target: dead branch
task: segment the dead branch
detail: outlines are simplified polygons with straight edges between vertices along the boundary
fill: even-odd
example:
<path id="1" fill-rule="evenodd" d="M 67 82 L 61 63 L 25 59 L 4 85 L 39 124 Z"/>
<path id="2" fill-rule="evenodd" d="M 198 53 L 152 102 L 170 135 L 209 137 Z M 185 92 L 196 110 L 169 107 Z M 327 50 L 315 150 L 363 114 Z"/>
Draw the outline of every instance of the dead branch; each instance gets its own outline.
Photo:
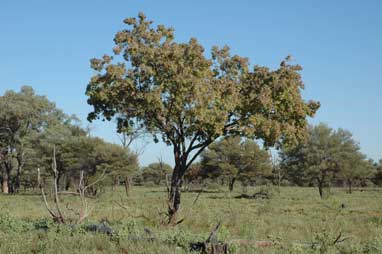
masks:
<path id="1" fill-rule="evenodd" d="M 219 221 L 215 227 L 211 232 L 209 236 L 206 241 L 206 243 L 210 243 L 211 241 L 211 240 L 215 239 L 216 235 L 217 232 L 221 225 L 221 221 Z"/>
<path id="2" fill-rule="evenodd" d="M 53 149 L 53 156 L 52 169 L 54 173 L 54 201 L 58 215 L 58 216 L 62 221 L 63 224 L 64 222 L 64 217 L 61 211 L 60 207 L 60 203 L 58 195 L 58 176 L 59 176 L 57 168 L 56 155 L 56 148 L 54 144 Z"/>

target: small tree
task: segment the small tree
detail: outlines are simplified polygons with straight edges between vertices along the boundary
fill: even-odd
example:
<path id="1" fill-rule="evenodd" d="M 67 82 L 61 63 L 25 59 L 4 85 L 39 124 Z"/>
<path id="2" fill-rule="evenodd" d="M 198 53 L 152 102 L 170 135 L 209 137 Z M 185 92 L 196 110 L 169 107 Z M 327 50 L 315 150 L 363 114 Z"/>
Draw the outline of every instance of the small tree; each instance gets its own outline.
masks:
<path id="1" fill-rule="evenodd" d="M 166 178 L 167 175 L 171 173 L 172 169 L 173 168 L 169 165 L 165 163 L 161 162 L 155 162 L 157 163 L 152 163 L 148 165 L 149 166 L 143 168 L 141 174 L 144 182 L 152 182 L 156 184 L 160 184 L 164 182 L 165 182 Z"/>
<path id="2" fill-rule="evenodd" d="M 203 150 L 219 137 L 230 135 L 241 135 L 263 140 L 267 146 L 282 142 L 295 142 L 305 137 L 306 117 L 314 115 L 319 106 L 316 102 L 306 103 L 301 97 L 300 91 L 303 87 L 300 74 L 301 67 L 297 65 L 290 65 L 287 58 L 276 71 L 264 67 L 256 66 L 250 71 L 248 59 L 237 55 L 231 55 L 228 46 L 221 48 L 212 47 L 211 58 L 207 58 L 203 48 L 194 37 L 185 43 L 174 42 L 174 30 L 161 25 L 153 28 L 152 21 L 147 20 L 144 14 L 140 13 L 137 18 L 128 18 L 123 21 L 130 27 L 117 33 L 115 37 L 114 57 L 105 55 L 100 59 L 91 59 L 92 68 L 98 72 L 91 79 L 86 92 L 89 97 L 88 103 L 94 107 L 87 119 L 93 120 L 101 116 L 107 120 L 117 119 L 119 130 L 133 125 L 143 127 L 154 136 L 154 141 L 158 141 L 160 136 L 165 143 L 172 146 L 175 164 L 172 175 L 168 214 L 171 225 L 176 223 L 176 214 L 179 209 L 183 177 L 189 167 Z"/>
<path id="3" fill-rule="evenodd" d="M 265 175 L 267 176 L 271 174 L 271 164 L 269 155 L 266 151 L 261 149 L 254 141 L 250 140 L 242 141 L 238 135 L 234 137 L 228 137 L 221 140 L 210 145 L 208 149 L 203 152 L 201 163 L 204 174 L 215 177 L 224 176 L 229 178 L 229 190 L 233 191 L 235 180 L 240 179 L 245 181 L 254 177 Z"/>

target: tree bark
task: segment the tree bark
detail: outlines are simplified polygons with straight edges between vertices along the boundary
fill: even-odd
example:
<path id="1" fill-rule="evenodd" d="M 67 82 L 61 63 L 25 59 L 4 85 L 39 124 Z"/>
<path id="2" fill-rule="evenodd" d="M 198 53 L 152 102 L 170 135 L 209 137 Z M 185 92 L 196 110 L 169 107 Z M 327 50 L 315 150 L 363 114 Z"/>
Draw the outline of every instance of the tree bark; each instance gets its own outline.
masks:
<path id="1" fill-rule="evenodd" d="M 236 177 L 232 177 L 229 182 L 229 191 L 232 192 L 234 188 L 234 184 L 236 180 Z"/>

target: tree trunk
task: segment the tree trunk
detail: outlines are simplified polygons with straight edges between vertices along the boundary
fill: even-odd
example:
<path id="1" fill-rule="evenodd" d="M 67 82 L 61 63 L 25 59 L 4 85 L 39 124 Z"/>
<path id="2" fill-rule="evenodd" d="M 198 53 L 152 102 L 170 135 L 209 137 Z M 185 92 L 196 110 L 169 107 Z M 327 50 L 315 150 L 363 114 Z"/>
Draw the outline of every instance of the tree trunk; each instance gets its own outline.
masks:
<path id="1" fill-rule="evenodd" d="M 12 167 L 13 166 L 9 163 L 5 162 L 3 164 L 2 181 L 2 192 L 7 194 L 12 192 L 12 188 L 10 178 L 10 174 Z"/>
<path id="2" fill-rule="evenodd" d="M 119 184 L 119 176 L 115 176 L 113 179 L 112 187 L 112 191 L 115 191 L 117 188 Z"/>
<path id="3" fill-rule="evenodd" d="M 183 169 L 179 166 L 175 166 L 173 172 L 171 181 L 171 185 L 169 193 L 168 218 L 169 216 L 168 224 L 173 225 L 177 224 L 177 220 L 176 216 L 180 206 L 181 198 L 181 188 L 183 183 L 182 176 L 184 173 L 185 169 Z"/>
<path id="4" fill-rule="evenodd" d="M 9 192 L 8 179 L 8 175 L 5 169 L 2 176 L 2 192 L 8 194 Z"/>
<path id="5" fill-rule="evenodd" d="M 348 193 L 351 194 L 352 192 L 352 181 L 350 180 L 348 180 Z"/>
<path id="6" fill-rule="evenodd" d="M 318 181 L 319 194 L 322 200 L 323 197 L 323 181 L 322 180 L 318 180 Z"/>
<path id="7" fill-rule="evenodd" d="M 21 168 L 18 167 L 17 169 L 17 173 L 15 179 L 14 188 L 14 192 L 17 193 L 19 192 L 21 179 Z"/>
<path id="8" fill-rule="evenodd" d="M 24 157 L 24 152 L 22 151 L 20 151 L 16 158 L 17 160 L 17 172 L 14 185 L 14 192 L 17 193 L 18 193 L 21 185 L 21 172 L 22 172 L 25 160 Z"/>
<path id="9" fill-rule="evenodd" d="M 229 191 L 232 192 L 233 191 L 235 180 L 236 182 L 236 177 L 235 177 L 231 178 L 231 179 L 229 183 Z"/>
<path id="10" fill-rule="evenodd" d="M 129 178 L 128 176 L 125 176 L 125 180 L 124 183 L 126 195 L 129 196 L 130 185 Z"/>

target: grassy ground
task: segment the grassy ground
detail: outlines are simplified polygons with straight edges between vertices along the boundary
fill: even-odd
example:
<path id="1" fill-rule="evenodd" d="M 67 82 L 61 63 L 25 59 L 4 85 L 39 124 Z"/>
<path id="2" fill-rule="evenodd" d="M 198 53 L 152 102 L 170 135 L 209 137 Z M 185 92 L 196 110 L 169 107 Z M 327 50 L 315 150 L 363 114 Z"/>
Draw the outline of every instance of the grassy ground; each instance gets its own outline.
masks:
<path id="1" fill-rule="evenodd" d="M 0 253 L 155 253 L 189 253 L 189 243 L 205 239 L 219 220 L 223 223 L 218 232 L 219 240 L 230 243 L 230 253 L 378 253 L 382 253 L 382 189 L 371 189 L 357 190 L 352 194 L 347 194 L 344 190 L 334 189 L 331 196 L 325 200 L 320 199 L 316 189 L 283 187 L 279 194 L 272 186 L 265 189 L 272 194 L 270 199 L 236 199 L 240 192 L 229 193 L 224 190 L 209 190 L 201 194 L 196 204 L 192 205 L 197 193 L 193 192 L 184 193 L 182 197 L 182 210 L 178 218 L 185 218 L 183 223 L 174 228 L 169 228 L 161 225 L 160 221 L 166 206 L 164 188 L 133 187 L 130 197 L 126 198 L 122 190 L 115 192 L 106 192 L 96 199 L 88 200 L 94 209 L 88 221 L 82 224 L 96 223 L 105 219 L 117 233 L 112 236 L 87 232 L 80 226 L 73 229 L 68 226 L 56 226 L 51 223 L 39 195 L 30 195 L 0 196 Z M 144 228 L 150 229 L 155 237 L 154 241 L 139 240 L 144 234 Z M 68 202 L 73 209 L 78 201 L 76 197 L 64 197 L 63 208 Z M 248 189 L 248 194 L 257 192 L 260 188 Z M 266 247 L 261 247 L 260 241 L 266 241 Z M 337 243 L 333 244 L 341 232 L 341 238 Z"/>

